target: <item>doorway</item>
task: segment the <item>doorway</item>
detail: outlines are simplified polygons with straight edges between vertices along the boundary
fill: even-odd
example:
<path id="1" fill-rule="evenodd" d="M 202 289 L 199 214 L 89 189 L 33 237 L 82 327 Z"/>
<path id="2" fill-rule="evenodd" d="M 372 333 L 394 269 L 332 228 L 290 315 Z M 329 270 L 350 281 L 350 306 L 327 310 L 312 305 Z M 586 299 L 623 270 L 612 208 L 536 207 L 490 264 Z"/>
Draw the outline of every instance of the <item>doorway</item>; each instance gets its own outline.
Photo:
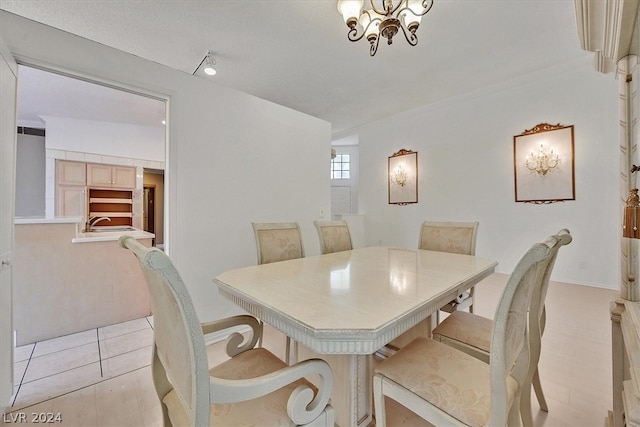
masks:
<path id="1" fill-rule="evenodd" d="M 63 160 L 83 165 L 98 164 L 109 165 L 109 169 L 115 171 L 120 166 L 135 170 L 135 180 L 126 184 L 128 192 L 133 194 L 129 215 L 134 219 L 134 227 L 142 229 L 142 216 L 143 170 L 150 167 L 160 171 L 164 183 L 165 156 L 168 151 L 167 131 L 164 122 L 167 99 L 116 88 L 108 82 L 87 81 L 26 65 L 18 65 L 18 92 L 17 125 L 26 127 L 46 130 L 43 145 L 46 158 L 44 163 L 46 182 L 39 181 L 45 192 L 45 214 L 29 220 L 35 222 L 41 219 L 49 227 L 55 227 L 57 222 L 82 224 L 83 215 L 74 215 L 72 220 L 60 219 L 56 213 L 56 192 L 55 169 L 56 161 Z M 28 313 L 34 306 L 34 302 L 27 297 L 16 298 L 15 293 L 12 303 L 14 317 L 14 329 L 31 327 L 25 320 L 20 324 L 15 320 L 19 313 Z M 39 163 L 25 159 L 18 167 L 34 175 L 33 168 Z M 80 274 L 69 268 L 68 282 L 82 282 Z M 75 184 L 86 199 L 87 182 L 85 177 Z M 156 207 L 167 199 L 159 196 L 161 187 L 156 186 L 154 201 Z M 103 322 L 102 317 L 88 313 L 85 319 L 89 322 Z M 157 233 L 164 221 L 153 215 L 154 227 Z M 25 185 L 18 188 L 14 187 L 14 191 L 34 191 L 32 186 Z M 50 260 L 47 254 L 37 256 L 36 263 Z M 26 283 L 31 279 L 27 270 L 21 279 Z M 53 338 L 60 331 L 54 331 L 48 338 Z M 35 236 L 44 246 L 48 243 Z M 74 333 L 70 329 L 64 333 Z"/>
<path id="2" fill-rule="evenodd" d="M 143 229 L 148 232 L 155 233 L 154 221 L 155 215 L 155 186 L 149 186 L 145 185 L 143 195 Z"/>
<path id="3" fill-rule="evenodd" d="M 164 235 L 164 171 L 155 169 L 145 168 L 143 176 L 143 224 L 144 230 L 156 234 L 152 244 L 160 249 L 164 249 L 165 240 Z"/>

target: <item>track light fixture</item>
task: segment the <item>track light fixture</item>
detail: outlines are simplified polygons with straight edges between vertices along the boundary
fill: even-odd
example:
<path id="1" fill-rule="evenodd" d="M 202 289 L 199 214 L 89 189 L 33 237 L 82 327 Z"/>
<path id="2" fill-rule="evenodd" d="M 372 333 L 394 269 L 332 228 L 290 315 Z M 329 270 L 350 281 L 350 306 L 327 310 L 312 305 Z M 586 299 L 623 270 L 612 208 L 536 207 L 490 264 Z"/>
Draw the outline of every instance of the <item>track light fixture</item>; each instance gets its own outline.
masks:
<path id="1" fill-rule="evenodd" d="M 208 75 L 211 76 L 215 75 L 217 72 L 215 68 L 216 62 L 214 58 L 213 59 L 213 54 L 211 50 L 208 50 L 204 57 L 192 74 L 194 75 L 202 68 L 203 72 Z"/>

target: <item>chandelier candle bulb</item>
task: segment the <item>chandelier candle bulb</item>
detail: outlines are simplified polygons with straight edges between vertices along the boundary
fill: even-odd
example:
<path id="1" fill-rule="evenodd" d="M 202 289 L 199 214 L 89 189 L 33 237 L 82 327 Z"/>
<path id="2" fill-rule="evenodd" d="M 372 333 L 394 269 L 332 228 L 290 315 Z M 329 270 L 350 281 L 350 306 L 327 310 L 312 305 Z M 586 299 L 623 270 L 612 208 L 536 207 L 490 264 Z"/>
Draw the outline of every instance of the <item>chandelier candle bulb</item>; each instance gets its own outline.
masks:
<path id="1" fill-rule="evenodd" d="M 357 24 L 360 16 L 363 5 L 363 0 L 339 0 L 337 6 L 338 10 L 342 15 L 346 25 L 350 28 L 354 28 Z"/>

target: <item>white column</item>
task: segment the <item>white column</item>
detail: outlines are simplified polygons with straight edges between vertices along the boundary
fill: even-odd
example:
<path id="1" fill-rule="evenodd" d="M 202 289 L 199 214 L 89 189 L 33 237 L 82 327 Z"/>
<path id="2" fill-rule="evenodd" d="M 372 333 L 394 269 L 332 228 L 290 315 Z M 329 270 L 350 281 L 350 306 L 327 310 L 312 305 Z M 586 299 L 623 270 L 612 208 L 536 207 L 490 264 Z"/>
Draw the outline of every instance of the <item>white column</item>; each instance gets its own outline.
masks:
<path id="1" fill-rule="evenodd" d="M 630 55 L 618 61 L 617 77 L 619 82 L 620 112 L 620 141 L 621 213 L 623 213 L 626 200 L 631 188 L 637 188 L 640 181 L 640 172 L 630 173 L 632 165 L 640 165 L 640 161 L 638 157 L 638 139 L 637 122 L 639 114 L 638 83 L 640 76 L 638 65 L 638 56 Z M 621 237 L 621 298 L 632 301 L 640 301 L 640 290 L 638 272 L 639 260 L 638 256 L 639 240 Z M 622 236 L 622 229 L 619 234 Z"/>

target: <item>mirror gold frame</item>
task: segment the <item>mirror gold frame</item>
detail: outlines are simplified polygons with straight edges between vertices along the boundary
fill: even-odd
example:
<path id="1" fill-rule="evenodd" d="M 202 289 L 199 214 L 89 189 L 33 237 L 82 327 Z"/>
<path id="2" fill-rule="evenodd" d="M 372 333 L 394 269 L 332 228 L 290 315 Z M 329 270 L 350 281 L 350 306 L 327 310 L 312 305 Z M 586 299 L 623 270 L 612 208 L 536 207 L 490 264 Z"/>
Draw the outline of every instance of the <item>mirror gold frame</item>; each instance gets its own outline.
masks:
<path id="1" fill-rule="evenodd" d="M 406 205 L 418 202 L 418 190 L 417 186 L 418 180 L 418 162 L 417 153 L 410 150 L 402 149 L 388 158 L 388 184 L 389 204 Z"/>
<path id="2" fill-rule="evenodd" d="M 546 123 L 541 123 L 514 137 L 514 163 L 515 201 L 529 203 L 544 204 L 575 199 L 574 158 L 574 126 L 553 125 Z"/>

